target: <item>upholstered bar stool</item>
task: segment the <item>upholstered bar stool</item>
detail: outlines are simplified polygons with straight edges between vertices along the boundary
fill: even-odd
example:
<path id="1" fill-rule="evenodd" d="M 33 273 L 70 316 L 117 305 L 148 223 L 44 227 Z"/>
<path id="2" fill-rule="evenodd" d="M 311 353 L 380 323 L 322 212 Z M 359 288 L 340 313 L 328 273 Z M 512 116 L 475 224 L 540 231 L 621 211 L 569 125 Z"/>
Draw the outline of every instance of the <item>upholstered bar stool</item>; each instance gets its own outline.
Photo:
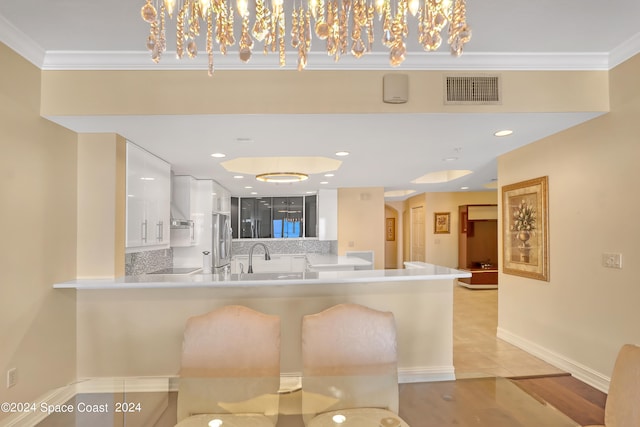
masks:
<path id="1" fill-rule="evenodd" d="M 302 324 L 302 351 L 303 367 L 302 390 L 302 409 L 304 422 L 307 427 L 342 426 L 361 426 L 408 427 L 407 423 L 398 416 L 399 398 L 397 371 L 397 350 L 395 321 L 392 313 L 379 311 L 356 304 L 340 304 L 316 314 L 304 316 Z"/>
<path id="2" fill-rule="evenodd" d="M 620 350 L 615 363 L 610 383 L 609 390 L 605 406 L 605 425 L 587 427 L 640 427 L 640 347 L 629 344 L 624 344 Z"/>
<path id="3" fill-rule="evenodd" d="M 279 402 L 278 391 L 280 384 L 280 320 L 278 316 L 267 315 L 242 306 L 233 305 L 224 307 L 206 314 L 187 319 L 184 335 L 177 405 L 178 427 L 246 427 L 274 427 L 277 423 Z"/>

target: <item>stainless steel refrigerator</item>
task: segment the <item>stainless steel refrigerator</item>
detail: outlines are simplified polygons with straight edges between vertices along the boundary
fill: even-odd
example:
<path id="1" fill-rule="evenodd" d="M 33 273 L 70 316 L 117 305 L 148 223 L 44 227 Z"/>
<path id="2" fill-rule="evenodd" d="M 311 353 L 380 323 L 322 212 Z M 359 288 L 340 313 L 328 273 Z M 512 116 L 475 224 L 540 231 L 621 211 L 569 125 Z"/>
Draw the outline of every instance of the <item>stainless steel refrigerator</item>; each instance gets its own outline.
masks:
<path id="1" fill-rule="evenodd" d="M 231 250 L 232 236 L 231 219 L 230 215 L 221 213 L 213 213 L 212 234 L 212 273 L 226 273 L 230 272 L 231 258 Z"/>

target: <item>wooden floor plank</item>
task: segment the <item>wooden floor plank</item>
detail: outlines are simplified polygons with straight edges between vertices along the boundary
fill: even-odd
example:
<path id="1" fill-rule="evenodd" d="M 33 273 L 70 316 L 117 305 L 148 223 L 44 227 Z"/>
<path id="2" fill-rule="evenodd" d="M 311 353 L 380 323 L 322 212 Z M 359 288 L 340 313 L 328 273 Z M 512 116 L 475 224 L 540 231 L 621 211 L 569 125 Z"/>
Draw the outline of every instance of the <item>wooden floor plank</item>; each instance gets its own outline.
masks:
<path id="1" fill-rule="evenodd" d="M 553 376 L 549 377 L 512 379 L 518 386 L 529 393 L 542 399 L 562 412 L 581 425 L 596 425 L 604 423 L 604 409 L 606 401 L 606 394 L 586 384 L 571 376 Z"/>

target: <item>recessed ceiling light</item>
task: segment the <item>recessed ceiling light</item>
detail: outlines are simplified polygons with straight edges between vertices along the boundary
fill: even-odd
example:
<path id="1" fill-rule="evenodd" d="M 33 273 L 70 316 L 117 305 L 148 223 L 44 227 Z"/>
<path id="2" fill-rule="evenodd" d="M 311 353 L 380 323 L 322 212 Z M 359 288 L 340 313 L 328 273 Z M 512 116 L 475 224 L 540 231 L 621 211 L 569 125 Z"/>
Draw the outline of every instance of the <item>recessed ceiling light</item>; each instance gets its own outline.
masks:
<path id="1" fill-rule="evenodd" d="M 254 187 L 250 186 L 246 186 L 243 188 L 247 189 L 251 189 Z"/>
<path id="2" fill-rule="evenodd" d="M 341 156 L 339 157 L 348 156 L 350 153 L 348 151 L 339 151 L 334 154 L 337 156 Z"/>
<path id="3" fill-rule="evenodd" d="M 253 142 L 253 139 L 249 137 L 239 137 L 235 139 L 236 142 L 243 143 L 248 143 Z"/>
<path id="4" fill-rule="evenodd" d="M 332 177 L 336 176 L 332 173 L 328 173 L 323 176 L 327 177 Z"/>
<path id="5" fill-rule="evenodd" d="M 315 191 L 307 191 L 306 194 L 315 194 Z"/>
<path id="6" fill-rule="evenodd" d="M 459 189 L 463 190 L 467 190 L 470 188 L 468 186 L 464 186 Z"/>
<path id="7" fill-rule="evenodd" d="M 227 156 L 223 153 L 214 153 L 210 155 L 213 157 L 216 158 L 223 158 Z"/>
<path id="8" fill-rule="evenodd" d="M 513 132 L 512 130 L 504 129 L 506 130 L 501 130 L 494 133 L 494 136 L 499 137 L 508 136 L 512 134 Z"/>
<path id="9" fill-rule="evenodd" d="M 447 157 L 445 158 L 441 159 L 446 162 L 458 160 L 458 157 Z"/>
<path id="10" fill-rule="evenodd" d="M 325 185 L 329 183 L 328 181 L 324 181 L 320 182 L 320 184 Z"/>
<path id="11" fill-rule="evenodd" d="M 259 193 L 255 192 L 252 192 L 249 194 L 253 195 L 257 195 Z"/>
<path id="12" fill-rule="evenodd" d="M 245 177 L 241 175 L 236 175 L 232 177 L 235 179 L 242 179 Z"/>

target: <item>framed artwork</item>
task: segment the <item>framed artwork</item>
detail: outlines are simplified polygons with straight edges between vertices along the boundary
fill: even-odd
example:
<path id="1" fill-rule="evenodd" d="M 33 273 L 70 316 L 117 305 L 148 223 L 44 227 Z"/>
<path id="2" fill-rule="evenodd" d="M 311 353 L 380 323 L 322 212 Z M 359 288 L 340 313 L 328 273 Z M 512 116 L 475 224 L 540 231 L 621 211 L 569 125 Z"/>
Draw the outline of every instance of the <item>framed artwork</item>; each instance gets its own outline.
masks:
<path id="1" fill-rule="evenodd" d="M 503 273 L 516 275 L 545 281 L 549 281 L 548 249 L 548 177 L 546 176 L 513 184 L 502 186 L 502 207 Z"/>
<path id="2" fill-rule="evenodd" d="M 435 212 L 434 215 L 434 234 L 446 234 L 450 233 L 450 212 Z"/>
<path id="3" fill-rule="evenodd" d="M 386 241 L 395 241 L 396 228 L 395 225 L 395 218 L 386 218 Z"/>

